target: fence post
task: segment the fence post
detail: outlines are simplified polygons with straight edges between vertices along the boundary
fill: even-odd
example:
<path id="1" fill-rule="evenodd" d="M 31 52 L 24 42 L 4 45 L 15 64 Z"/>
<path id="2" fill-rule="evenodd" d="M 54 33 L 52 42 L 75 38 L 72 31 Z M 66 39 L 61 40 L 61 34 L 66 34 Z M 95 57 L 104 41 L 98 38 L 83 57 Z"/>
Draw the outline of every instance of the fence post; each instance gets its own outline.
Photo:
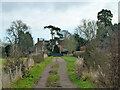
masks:
<path id="1" fill-rule="evenodd" d="M 29 68 L 31 65 L 31 58 L 28 59 L 30 59 Z"/>
<path id="2" fill-rule="evenodd" d="M 12 76 L 11 67 L 10 70 L 10 77 L 11 83 L 13 78 Z"/>
<path id="3" fill-rule="evenodd" d="M 22 78 L 21 67 L 21 63 L 20 66 L 19 73 L 21 78 Z"/>
<path id="4" fill-rule="evenodd" d="M 16 74 L 18 74 L 18 69 L 16 65 Z"/>

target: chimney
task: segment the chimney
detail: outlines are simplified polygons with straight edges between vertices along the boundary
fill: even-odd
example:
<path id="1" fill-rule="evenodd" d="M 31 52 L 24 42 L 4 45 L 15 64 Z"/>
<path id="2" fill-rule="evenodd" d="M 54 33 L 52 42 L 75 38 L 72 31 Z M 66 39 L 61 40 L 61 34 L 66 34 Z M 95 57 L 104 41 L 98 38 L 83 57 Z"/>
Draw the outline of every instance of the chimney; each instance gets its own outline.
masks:
<path id="1" fill-rule="evenodd" d="M 37 42 L 39 42 L 39 38 L 37 38 Z"/>

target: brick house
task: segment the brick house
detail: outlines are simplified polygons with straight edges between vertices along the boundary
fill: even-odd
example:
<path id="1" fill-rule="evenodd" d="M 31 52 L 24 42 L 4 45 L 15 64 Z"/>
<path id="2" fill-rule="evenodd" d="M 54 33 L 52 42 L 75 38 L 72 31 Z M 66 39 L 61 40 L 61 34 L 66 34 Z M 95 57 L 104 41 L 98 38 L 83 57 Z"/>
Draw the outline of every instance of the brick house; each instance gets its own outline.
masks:
<path id="1" fill-rule="evenodd" d="M 37 37 L 37 42 L 34 46 L 34 50 L 33 51 L 37 54 L 44 52 L 45 54 L 47 52 L 47 48 L 46 45 L 50 42 L 46 40 L 41 40 L 38 38 Z"/>
<path id="2" fill-rule="evenodd" d="M 47 54 L 48 51 L 46 45 L 51 42 L 48 40 L 40 40 L 38 37 L 37 42 L 34 46 L 34 50 L 33 51 L 37 54 L 42 53 L 43 52 Z M 63 40 L 58 41 L 60 42 L 56 42 L 56 45 L 58 45 L 58 46 L 60 50 L 60 55 L 62 53 L 64 48 L 63 45 Z M 54 44 L 51 48 L 53 52 L 54 48 L 55 45 Z"/>
<path id="3" fill-rule="evenodd" d="M 58 47 L 60 51 L 59 53 L 61 54 L 63 51 L 63 44 L 62 43 L 63 41 L 62 40 L 56 43 L 56 44 Z M 53 52 L 54 48 L 55 45 L 52 46 L 52 50 Z"/>

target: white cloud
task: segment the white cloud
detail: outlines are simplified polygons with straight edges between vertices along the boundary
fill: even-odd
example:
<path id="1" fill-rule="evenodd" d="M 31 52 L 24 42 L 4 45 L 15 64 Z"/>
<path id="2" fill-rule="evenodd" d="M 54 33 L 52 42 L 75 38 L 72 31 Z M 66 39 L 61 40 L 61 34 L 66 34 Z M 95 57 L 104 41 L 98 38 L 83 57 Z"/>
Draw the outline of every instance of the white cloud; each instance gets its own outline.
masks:
<path id="1" fill-rule="evenodd" d="M 90 3 L 65 3 L 61 4 L 55 3 L 48 3 L 44 4 L 38 3 L 40 4 L 28 5 L 31 3 L 20 3 L 22 4 L 17 3 L 14 7 L 14 4 L 10 5 L 11 6 L 7 7 L 8 5 L 3 6 L 3 20 L 2 18 L 3 23 L 3 27 L 2 31 L 4 34 L 5 37 L 5 29 L 9 28 L 13 20 L 19 20 L 19 19 L 26 23 L 31 27 L 31 31 L 35 41 L 36 43 L 36 39 L 37 37 L 41 38 L 41 37 L 46 39 L 50 39 L 51 38 L 49 30 L 45 30 L 42 28 L 46 25 L 54 25 L 61 28 L 62 29 L 69 29 L 70 32 L 73 32 L 77 25 L 81 23 L 79 22 L 83 19 L 90 19 L 97 20 L 97 13 L 103 9 L 103 8 L 110 9 L 114 15 L 113 20 L 113 22 L 117 22 L 117 2 L 113 3 L 107 2 L 94 2 Z M 12 6 L 13 5 L 13 8 Z"/>

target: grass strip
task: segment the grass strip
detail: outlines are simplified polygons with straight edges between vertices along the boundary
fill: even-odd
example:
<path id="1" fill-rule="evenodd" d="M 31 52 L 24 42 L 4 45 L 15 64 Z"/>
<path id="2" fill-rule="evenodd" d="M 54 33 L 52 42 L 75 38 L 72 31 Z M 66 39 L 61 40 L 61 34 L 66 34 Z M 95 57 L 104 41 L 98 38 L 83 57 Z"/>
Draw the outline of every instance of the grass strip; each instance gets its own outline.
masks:
<path id="1" fill-rule="evenodd" d="M 29 70 L 29 76 L 27 77 L 25 77 L 19 80 L 11 85 L 12 88 L 31 88 L 34 84 L 36 81 L 37 80 L 41 77 L 40 76 L 43 72 L 46 66 L 51 62 L 53 57 L 49 57 L 45 59 L 44 62 L 42 62 L 38 64 L 37 64 L 32 68 Z"/>
<path id="2" fill-rule="evenodd" d="M 57 72 L 59 67 L 59 63 L 57 61 L 56 64 L 51 67 L 53 69 L 48 73 L 50 73 L 50 77 L 49 75 L 46 86 L 49 87 L 60 87 L 59 83 L 58 80 L 59 82 L 59 77 L 58 72 Z"/>
<path id="3" fill-rule="evenodd" d="M 59 85 L 59 81 L 58 83 L 59 77 L 59 75 L 57 74 L 53 74 L 49 76 L 47 82 L 47 87 L 58 87 Z"/>
<path id="4" fill-rule="evenodd" d="M 90 81 L 85 81 L 79 80 L 77 76 L 75 74 L 75 61 L 78 59 L 76 57 L 70 56 L 63 56 L 62 58 L 66 61 L 67 67 L 67 71 L 70 77 L 70 78 L 74 84 L 76 84 L 78 88 L 94 88 L 94 87 L 93 83 L 89 82 Z"/>

